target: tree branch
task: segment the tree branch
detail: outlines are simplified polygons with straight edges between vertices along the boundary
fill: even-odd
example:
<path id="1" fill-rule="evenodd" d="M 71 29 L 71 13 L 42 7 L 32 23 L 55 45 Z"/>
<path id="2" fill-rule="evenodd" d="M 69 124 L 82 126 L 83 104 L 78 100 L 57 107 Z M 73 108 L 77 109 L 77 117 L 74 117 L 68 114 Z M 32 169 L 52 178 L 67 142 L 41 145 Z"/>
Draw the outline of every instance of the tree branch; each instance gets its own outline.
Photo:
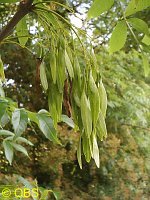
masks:
<path id="1" fill-rule="evenodd" d="M 22 0 L 19 5 L 18 8 L 18 10 L 13 17 L 9 22 L 2 30 L 0 33 L 0 43 L 10 34 L 13 29 L 22 18 L 27 14 L 32 11 L 32 4 L 34 0 Z"/>

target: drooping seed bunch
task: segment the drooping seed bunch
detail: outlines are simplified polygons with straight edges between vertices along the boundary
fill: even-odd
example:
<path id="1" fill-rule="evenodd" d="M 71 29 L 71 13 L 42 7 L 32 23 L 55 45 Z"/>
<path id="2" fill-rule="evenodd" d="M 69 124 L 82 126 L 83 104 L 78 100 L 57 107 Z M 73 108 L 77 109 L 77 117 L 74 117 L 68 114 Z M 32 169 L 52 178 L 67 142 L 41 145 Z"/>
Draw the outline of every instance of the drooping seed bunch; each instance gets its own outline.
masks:
<path id="1" fill-rule="evenodd" d="M 69 115 L 73 118 L 76 130 L 80 130 L 80 137 L 77 152 L 77 156 L 80 167 L 82 168 L 82 163 L 81 156 L 83 151 L 86 161 L 89 162 L 92 157 L 95 161 L 97 166 L 99 167 L 99 151 L 97 139 L 103 140 L 107 134 L 105 122 L 107 103 L 107 96 L 100 74 L 100 70 L 97 64 L 96 58 L 92 49 L 88 48 L 86 49 L 80 39 L 80 43 L 83 49 L 83 55 L 84 61 L 80 62 L 81 59 L 78 55 L 78 50 L 72 35 L 72 31 L 79 37 L 76 31 L 67 20 L 62 17 L 57 13 L 42 6 L 36 6 L 35 10 L 44 29 L 44 33 L 47 38 L 47 51 L 44 56 L 45 62 L 43 60 L 40 66 L 40 75 L 41 83 L 48 96 L 48 100 L 49 110 L 55 127 L 61 118 L 63 101 L 65 101 L 65 107 L 68 111 Z"/>

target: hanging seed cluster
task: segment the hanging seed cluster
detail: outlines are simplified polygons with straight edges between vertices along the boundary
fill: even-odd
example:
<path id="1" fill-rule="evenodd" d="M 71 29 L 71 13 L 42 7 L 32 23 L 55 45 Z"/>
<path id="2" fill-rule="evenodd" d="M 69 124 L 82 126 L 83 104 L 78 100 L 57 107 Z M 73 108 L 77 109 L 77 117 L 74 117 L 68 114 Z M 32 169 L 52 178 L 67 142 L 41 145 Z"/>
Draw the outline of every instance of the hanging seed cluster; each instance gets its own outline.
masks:
<path id="1" fill-rule="evenodd" d="M 107 103 L 107 95 L 102 81 L 100 77 L 99 66 L 98 68 L 96 58 L 92 50 L 86 50 L 83 46 L 84 64 L 78 61 L 80 59 L 77 55 L 77 49 L 71 36 L 71 32 L 72 28 L 70 23 L 53 11 L 49 10 L 43 6 L 37 6 L 35 10 L 44 29 L 45 36 L 48 42 L 45 44 L 44 51 L 44 58 L 46 62 L 43 61 L 40 66 L 40 75 L 41 83 L 48 96 L 48 104 L 50 113 L 54 122 L 55 128 L 61 119 L 63 101 L 65 101 L 65 108 L 74 121 L 76 129 L 80 131 L 80 137 L 77 150 L 77 158 L 81 169 L 82 167 L 82 162 L 81 155 L 84 154 L 86 161 L 89 163 L 92 157 L 98 167 L 100 163 L 99 158 L 98 138 L 103 141 L 107 134 L 105 122 Z"/>

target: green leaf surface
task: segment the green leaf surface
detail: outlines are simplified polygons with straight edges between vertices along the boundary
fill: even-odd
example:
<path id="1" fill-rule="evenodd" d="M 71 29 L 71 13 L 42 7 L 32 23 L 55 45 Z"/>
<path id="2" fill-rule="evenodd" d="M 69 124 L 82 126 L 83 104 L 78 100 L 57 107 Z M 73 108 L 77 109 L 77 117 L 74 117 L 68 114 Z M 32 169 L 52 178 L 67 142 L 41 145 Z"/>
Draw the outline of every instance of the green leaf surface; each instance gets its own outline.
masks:
<path id="1" fill-rule="evenodd" d="M 61 121 L 64 122 L 71 127 L 74 128 L 74 124 L 73 120 L 66 115 L 61 115 Z"/>
<path id="2" fill-rule="evenodd" d="M 15 109 L 15 110 L 12 114 L 12 123 L 15 133 L 15 137 L 19 137 L 25 130 L 27 126 L 28 118 L 27 112 L 23 109 Z"/>
<path id="3" fill-rule="evenodd" d="M 142 0 L 134 1 L 136 0 L 131 0 L 128 5 L 126 9 L 125 14 L 127 16 L 131 15 L 139 11 L 141 11 L 149 7 L 150 5 L 150 1 L 148 0 Z"/>
<path id="4" fill-rule="evenodd" d="M 14 151 L 12 146 L 10 142 L 6 140 L 6 142 L 4 139 L 3 144 L 3 145 L 5 153 L 6 158 L 9 162 L 11 166 L 13 158 L 14 154 Z"/>
<path id="5" fill-rule="evenodd" d="M 121 49 L 124 45 L 126 41 L 127 35 L 127 27 L 125 21 L 121 21 L 119 22 L 118 22 L 112 33 L 109 44 L 109 52 L 112 53 L 117 51 Z"/>
<path id="6" fill-rule="evenodd" d="M 11 142 L 11 144 L 14 148 L 16 150 L 22 153 L 27 156 L 28 156 L 27 150 L 22 146 L 22 145 Z"/>
<path id="7" fill-rule="evenodd" d="M 55 200 L 60 200 L 61 197 L 61 193 L 58 191 L 56 191 L 52 190 L 52 192 L 55 198 Z"/>
<path id="8" fill-rule="evenodd" d="M 142 42 L 148 46 L 150 46 L 150 36 L 149 38 L 146 34 L 142 40 Z"/>
<path id="9" fill-rule="evenodd" d="M 1 118 L 0 123 L 3 128 L 7 123 L 8 125 L 8 123 L 10 120 L 10 118 L 8 114 L 7 113 L 6 111 L 3 116 Z"/>
<path id="10" fill-rule="evenodd" d="M 134 28 L 139 31 L 147 35 L 149 35 L 149 31 L 148 26 L 146 22 L 138 18 L 131 18 L 127 20 L 133 27 Z"/>
<path id="11" fill-rule="evenodd" d="M 2 129 L 4 130 L 0 130 L 0 136 L 14 136 L 14 133 L 11 132 L 7 130 Z"/>
<path id="12" fill-rule="evenodd" d="M 5 97 L 5 94 L 2 86 L 1 85 L 0 83 L 0 97 Z"/>
<path id="13" fill-rule="evenodd" d="M 26 42 L 27 44 L 28 38 L 28 33 L 29 35 L 27 26 L 26 21 L 26 17 L 23 17 L 18 23 L 16 27 L 17 34 L 19 42 L 21 46 L 25 46 Z"/>
<path id="14" fill-rule="evenodd" d="M 6 111 L 6 109 L 8 105 L 8 103 L 3 101 L 0 101 L 0 121 L 1 119 L 5 113 Z"/>
<path id="15" fill-rule="evenodd" d="M 114 3 L 114 0 L 104 0 L 106 1 L 102 0 L 94 0 L 93 5 L 92 3 L 91 7 L 88 12 L 88 19 L 92 18 L 97 17 L 106 11 L 107 11 L 111 8 Z"/>
<path id="16" fill-rule="evenodd" d="M 46 137 L 47 138 L 55 143 L 61 144 L 60 143 L 60 142 L 57 137 L 57 133 L 55 129 L 53 124 L 53 120 L 45 113 L 38 113 L 39 125 L 40 130 L 41 130 Z"/>
<path id="17" fill-rule="evenodd" d="M 37 113 L 32 112 L 28 111 L 27 110 L 28 116 L 28 117 L 30 120 L 31 121 L 37 124 L 38 126 L 39 122 L 37 117 Z"/>
<path id="18" fill-rule="evenodd" d="M 18 142 L 25 143 L 29 145 L 33 146 L 33 142 L 32 144 L 30 141 L 23 137 L 19 137 L 15 140 Z"/>

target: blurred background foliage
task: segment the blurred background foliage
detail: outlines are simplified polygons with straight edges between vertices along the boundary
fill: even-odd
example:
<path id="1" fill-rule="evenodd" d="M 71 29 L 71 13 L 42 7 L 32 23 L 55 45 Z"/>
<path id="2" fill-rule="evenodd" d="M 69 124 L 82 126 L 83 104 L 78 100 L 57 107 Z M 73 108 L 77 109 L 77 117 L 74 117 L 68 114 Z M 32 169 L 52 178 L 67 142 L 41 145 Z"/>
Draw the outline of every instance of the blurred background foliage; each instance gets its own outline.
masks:
<path id="1" fill-rule="evenodd" d="M 77 143 L 79 135 L 62 123 L 59 126 L 59 136 L 63 146 L 55 145 L 43 137 L 37 127 L 28 128 L 25 134 L 26 138 L 34 143 L 34 147 L 27 147 L 31 159 L 27 158 L 17 152 L 12 166 L 9 165 L 4 156 L 2 148 L 0 146 L 0 184 L 16 184 L 16 178 L 14 174 L 18 174 L 26 178 L 30 181 L 36 178 L 40 186 L 58 191 L 62 199 L 68 200 L 71 199 L 75 200 L 82 199 L 89 200 L 93 199 L 98 200 L 148 200 L 150 184 L 149 186 L 150 162 L 149 158 L 150 152 L 150 139 L 149 135 L 150 131 L 150 76 L 145 79 L 141 60 L 136 50 L 138 46 L 130 34 L 128 40 L 123 50 L 110 56 L 107 51 L 107 46 L 110 35 L 120 15 L 120 5 L 116 0 L 116 5 L 111 12 L 105 13 L 95 20 L 91 20 L 86 29 L 90 35 L 93 42 L 94 48 L 107 92 L 108 96 L 108 107 L 106 120 L 108 132 L 108 138 L 103 142 L 99 142 L 101 164 L 99 170 L 91 160 L 90 164 L 83 162 L 83 171 L 79 168 L 76 155 Z M 36 81 L 36 55 L 33 55 L 25 49 L 23 49 L 15 44 L 3 44 L 0 49 L 5 68 L 7 83 L 4 87 L 7 96 L 17 101 L 20 107 L 24 107 L 33 111 L 37 111 L 42 108 L 47 109 L 47 96 L 42 91 L 42 87 L 37 90 Z M 91 1 L 86 0 L 82 1 L 66 1 L 74 9 L 77 16 L 84 18 L 86 12 L 90 5 Z M 0 5 L 1 27 L 6 23 L 14 12 L 16 8 L 15 4 L 9 5 Z M 150 9 L 146 9 L 148 10 L 135 14 L 138 15 L 149 24 Z M 72 19 L 72 14 L 59 7 L 58 11 L 63 15 Z M 29 40 L 27 46 L 33 48 L 33 43 Z M 137 33 L 137 36 L 140 40 L 144 35 Z M 61 4 L 66 2 L 60 0 Z M 28 21 L 32 25 L 35 23 Z M 88 42 L 83 38 L 83 42 Z M 84 30 L 86 28 L 80 27 Z"/>

